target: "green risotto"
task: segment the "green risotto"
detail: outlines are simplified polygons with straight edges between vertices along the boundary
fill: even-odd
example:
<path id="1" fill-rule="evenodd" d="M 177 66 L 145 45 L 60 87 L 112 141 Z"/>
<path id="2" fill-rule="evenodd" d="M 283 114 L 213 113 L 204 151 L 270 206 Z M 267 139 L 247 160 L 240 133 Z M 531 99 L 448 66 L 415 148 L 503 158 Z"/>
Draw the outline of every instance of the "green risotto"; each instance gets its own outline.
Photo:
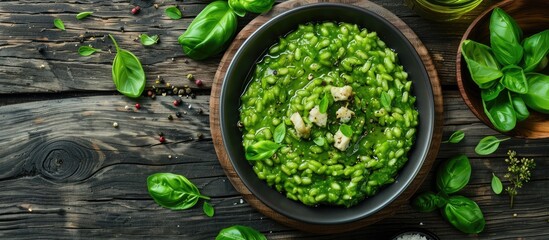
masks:
<path id="1" fill-rule="evenodd" d="M 349 207 L 376 193 L 382 186 L 394 182 L 398 171 L 408 160 L 408 153 L 414 143 L 418 121 L 418 113 L 414 105 L 416 99 L 411 93 L 412 84 L 402 66 L 398 62 L 397 54 L 387 46 L 375 33 L 351 24 L 327 22 L 302 25 L 275 44 L 257 65 L 250 83 L 241 98 L 240 119 L 246 156 L 258 177 L 291 199 L 300 201 L 307 205 L 341 205 Z"/>

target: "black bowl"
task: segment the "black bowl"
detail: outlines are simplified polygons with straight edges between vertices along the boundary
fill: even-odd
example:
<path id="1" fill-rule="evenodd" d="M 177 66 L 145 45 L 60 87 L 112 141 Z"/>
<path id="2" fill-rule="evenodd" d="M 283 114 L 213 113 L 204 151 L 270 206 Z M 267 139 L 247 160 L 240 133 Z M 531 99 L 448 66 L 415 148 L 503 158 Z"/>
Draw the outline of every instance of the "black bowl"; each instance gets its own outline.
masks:
<path id="1" fill-rule="evenodd" d="M 252 194 L 272 209 L 290 218 L 303 222 L 313 224 L 341 224 L 355 221 L 372 215 L 393 201 L 408 187 L 419 171 L 426 158 L 433 137 L 435 117 L 434 112 L 434 97 L 428 74 L 420 57 L 410 42 L 398 29 L 385 19 L 375 13 L 368 10 L 350 5 L 329 3 L 322 3 L 308 5 L 290 10 L 275 17 L 256 30 L 244 43 L 237 52 L 230 64 L 221 87 L 220 100 L 220 121 L 222 138 L 228 155 L 237 174 Z M 376 31 L 378 35 L 388 46 L 396 51 L 403 66 L 413 81 L 413 92 L 417 99 L 416 104 L 420 118 L 416 142 L 409 154 L 409 161 L 400 171 L 396 182 L 383 188 L 375 195 L 350 208 L 331 206 L 310 207 L 296 201 L 290 200 L 258 178 L 244 156 L 241 133 L 238 128 L 240 99 L 251 77 L 252 70 L 257 62 L 265 53 L 267 49 L 278 41 L 279 37 L 283 36 L 296 29 L 299 24 L 329 21 L 353 23 L 372 31 Z"/>

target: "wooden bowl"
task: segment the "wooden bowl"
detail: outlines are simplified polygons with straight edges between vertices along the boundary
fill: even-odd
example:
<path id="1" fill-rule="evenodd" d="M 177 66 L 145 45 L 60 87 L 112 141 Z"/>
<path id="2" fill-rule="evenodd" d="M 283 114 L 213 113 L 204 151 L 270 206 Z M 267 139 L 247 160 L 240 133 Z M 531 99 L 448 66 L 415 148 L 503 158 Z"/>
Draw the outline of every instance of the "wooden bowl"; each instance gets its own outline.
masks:
<path id="1" fill-rule="evenodd" d="M 480 120 L 493 129 L 509 136 L 518 138 L 535 139 L 545 138 L 549 137 L 549 115 L 530 110 L 530 117 L 525 120 L 518 122 L 515 128 L 508 132 L 502 132 L 496 129 L 490 121 L 484 112 L 479 88 L 473 81 L 467 68 L 466 63 L 461 53 L 461 43 L 466 40 L 470 39 L 485 44 L 489 46 L 489 23 L 492 10 L 497 7 L 501 8 L 517 21 L 524 33 L 524 38 L 549 28 L 549 18 L 547 15 L 549 12 L 549 1 L 545 0 L 506 0 L 498 3 L 488 8 L 475 19 L 466 31 L 461 41 L 457 52 L 456 63 L 456 76 L 459 90 L 463 99 L 470 109 Z"/>

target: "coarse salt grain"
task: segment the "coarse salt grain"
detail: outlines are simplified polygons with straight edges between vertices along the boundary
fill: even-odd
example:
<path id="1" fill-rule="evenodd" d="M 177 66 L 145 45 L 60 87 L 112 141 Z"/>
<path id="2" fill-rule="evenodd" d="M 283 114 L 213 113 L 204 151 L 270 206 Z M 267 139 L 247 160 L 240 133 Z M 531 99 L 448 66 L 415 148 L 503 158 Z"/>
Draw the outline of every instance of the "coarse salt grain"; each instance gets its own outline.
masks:
<path id="1" fill-rule="evenodd" d="M 404 234 L 397 237 L 395 240 L 427 240 L 429 239 L 424 236 L 416 233 L 407 233 L 409 234 Z"/>

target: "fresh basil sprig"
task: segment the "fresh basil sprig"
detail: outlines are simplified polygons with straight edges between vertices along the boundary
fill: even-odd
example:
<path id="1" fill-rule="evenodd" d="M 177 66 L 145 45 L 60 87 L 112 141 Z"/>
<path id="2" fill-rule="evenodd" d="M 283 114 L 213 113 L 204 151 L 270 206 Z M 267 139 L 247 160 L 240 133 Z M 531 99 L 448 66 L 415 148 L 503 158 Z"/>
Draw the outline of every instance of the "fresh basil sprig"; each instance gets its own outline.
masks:
<path id="1" fill-rule="evenodd" d="M 485 89 L 489 88 L 493 85 L 495 80 L 499 79 L 503 74 L 500 69 L 498 62 L 494 58 L 491 48 L 483 44 L 475 42 L 471 40 L 465 40 L 462 44 L 462 53 L 467 63 L 467 66 L 470 73 L 472 79 L 481 89 Z"/>
<path id="2" fill-rule="evenodd" d="M 274 142 L 268 140 L 264 140 L 255 143 L 245 148 L 245 156 L 247 160 L 254 161 L 266 159 L 271 157 L 271 156 L 282 146 Z"/>
<path id="3" fill-rule="evenodd" d="M 76 15 L 76 18 L 77 20 L 81 20 L 88 17 L 89 16 L 93 14 L 93 12 L 89 11 L 84 11 L 86 12 L 81 12 Z"/>
<path id="4" fill-rule="evenodd" d="M 275 1 L 276 0 L 229 0 L 228 3 L 232 10 L 240 17 L 244 17 L 247 11 L 248 12 L 256 13 L 258 14 L 263 13 L 269 11 L 272 7 Z"/>
<path id="5" fill-rule="evenodd" d="M 451 194 L 457 192 L 467 185 L 469 181 L 471 174 L 471 166 L 468 158 L 464 155 L 460 155 L 449 159 L 441 164 L 436 176 L 436 184 L 438 189 L 446 194 Z"/>
<path id="6" fill-rule="evenodd" d="M 420 194 L 415 197 L 412 202 L 412 207 L 421 212 L 431 212 L 440 208 L 444 206 L 447 202 L 445 198 L 438 195 L 430 191 L 428 191 Z"/>
<path id="7" fill-rule="evenodd" d="M 82 56 L 89 56 L 96 52 L 98 52 L 101 50 L 88 46 L 81 46 L 80 48 L 79 46 L 78 53 Z"/>
<path id="8" fill-rule="evenodd" d="M 213 217 L 215 213 L 215 211 L 212 205 L 206 201 L 204 201 L 203 206 L 203 212 L 209 217 Z"/>
<path id="9" fill-rule="evenodd" d="M 471 234 L 476 233 L 482 232 L 485 226 L 485 219 L 481 210 L 479 206 L 472 200 L 463 196 L 453 196 L 448 199 L 448 203 L 444 207 L 441 212 L 445 219 L 462 232 Z"/>
<path id="10" fill-rule="evenodd" d="M 147 179 L 147 185 L 149 193 L 156 203 L 166 208 L 174 210 L 184 210 L 192 207 L 201 199 L 209 200 L 210 198 L 201 194 L 196 186 L 185 177 L 183 176 L 170 173 L 157 173 L 149 176 Z"/>
<path id="11" fill-rule="evenodd" d="M 54 26 L 59 29 L 63 31 L 65 31 L 65 27 L 63 21 L 61 19 L 57 18 L 55 19 L 54 20 Z"/>
<path id="12" fill-rule="evenodd" d="M 518 66 L 514 65 L 508 65 L 502 69 L 503 73 L 504 74 L 502 80 L 501 78 L 501 83 L 509 90 L 518 93 L 523 94 L 528 92 L 528 86 L 524 72 L 522 68 Z"/>
<path id="13" fill-rule="evenodd" d="M 539 112 L 549 114 L 549 76 L 537 73 L 530 73 L 525 76 L 527 76 L 529 87 L 529 91 L 525 94 L 521 96 L 525 104 L 532 109 Z"/>
<path id="14" fill-rule="evenodd" d="M 113 61 L 112 69 L 112 73 L 113 81 L 118 91 L 123 94 L 129 97 L 134 98 L 139 97 L 142 93 L 145 87 L 146 80 L 144 71 L 140 62 L 138 58 L 132 53 L 119 47 L 113 36 L 109 34 L 109 36 L 114 44 L 117 52 L 115 57 Z"/>
<path id="15" fill-rule="evenodd" d="M 218 234 L 215 239 L 216 240 L 267 240 L 267 238 L 262 234 L 256 230 L 250 227 L 239 225 L 235 225 L 230 227 L 222 229 Z"/>
<path id="16" fill-rule="evenodd" d="M 494 152 L 498 149 L 500 143 L 504 141 L 508 140 L 511 138 L 498 139 L 497 137 L 493 136 L 487 136 L 482 139 L 479 142 L 475 148 L 475 152 L 479 155 L 488 155 Z"/>
<path id="17" fill-rule="evenodd" d="M 511 100 L 511 96 L 509 91 L 503 90 L 498 96 L 495 100 L 486 102 L 487 101 L 482 100 L 484 111 L 487 116 L 495 128 L 503 132 L 507 132 L 511 130 L 516 126 L 517 120 L 517 116 Z"/>
<path id="18" fill-rule="evenodd" d="M 451 135 L 447 141 L 443 141 L 442 143 L 458 143 L 462 141 L 465 136 L 465 133 L 463 131 L 459 130 L 451 134 Z"/>
<path id="19" fill-rule="evenodd" d="M 176 6 L 171 6 L 167 8 L 166 7 L 165 13 L 168 17 L 174 20 L 180 19 L 182 18 L 182 14 L 178 7 Z"/>
<path id="20" fill-rule="evenodd" d="M 140 41 L 142 45 L 146 46 L 150 46 L 158 43 L 159 39 L 159 37 L 158 35 L 154 35 L 150 36 L 147 34 L 140 34 Z"/>
<path id="21" fill-rule="evenodd" d="M 544 68 L 547 64 L 547 56 L 549 53 L 549 29 L 541 32 L 524 39 L 523 43 L 524 53 L 524 71 L 529 72 L 535 70 L 540 64 L 544 62 L 545 58 L 545 63 L 538 68 Z"/>
<path id="22" fill-rule="evenodd" d="M 503 186 L 501 181 L 493 172 L 492 174 L 491 187 L 494 193 L 496 194 L 500 194 L 502 192 L 503 188 Z"/>
<path id="23" fill-rule="evenodd" d="M 495 56 L 498 61 L 499 62 L 505 65 L 517 65 L 523 57 L 523 49 L 521 45 L 522 31 L 521 29 L 513 18 L 500 8 L 495 8 L 491 15 L 489 27 L 490 29 L 490 43 Z"/>

